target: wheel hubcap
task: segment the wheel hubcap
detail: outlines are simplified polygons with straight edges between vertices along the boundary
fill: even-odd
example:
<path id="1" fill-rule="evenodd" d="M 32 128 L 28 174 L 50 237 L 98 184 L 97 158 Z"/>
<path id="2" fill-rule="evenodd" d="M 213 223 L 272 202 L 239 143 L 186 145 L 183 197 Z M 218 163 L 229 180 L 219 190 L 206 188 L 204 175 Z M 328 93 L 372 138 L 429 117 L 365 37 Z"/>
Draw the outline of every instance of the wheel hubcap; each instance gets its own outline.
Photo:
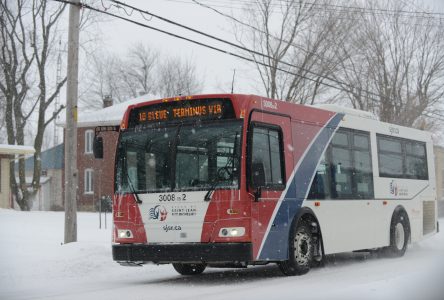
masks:
<path id="1" fill-rule="evenodd" d="M 404 246 L 405 240 L 405 235 L 404 226 L 401 224 L 403 223 L 398 223 L 395 228 L 395 245 L 398 250 L 402 250 Z"/>
<path id="2" fill-rule="evenodd" d="M 295 237 L 294 244 L 295 254 L 294 252 L 296 262 L 301 265 L 307 264 L 309 262 L 310 244 L 310 239 L 308 235 L 304 233 L 300 232 L 298 232 Z"/>

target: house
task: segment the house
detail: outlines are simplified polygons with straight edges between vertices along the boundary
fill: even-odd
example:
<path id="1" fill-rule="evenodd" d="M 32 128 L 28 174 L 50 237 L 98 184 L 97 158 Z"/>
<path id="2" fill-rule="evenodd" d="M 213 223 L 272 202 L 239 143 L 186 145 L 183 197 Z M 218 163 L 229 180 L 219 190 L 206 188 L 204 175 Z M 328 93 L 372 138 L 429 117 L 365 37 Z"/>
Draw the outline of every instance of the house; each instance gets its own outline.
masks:
<path id="1" fill-rule="evenodd" d="M 16 159 L 20 155 L 29 155 L 35 153 L 35 148 L 28 146 L 10 145 L 0 144 L 0 208 L 14 208 L 14 207 L 10 185 L 10 161 Z"/>
<path id="2" fill-rule="evenodd" d="M 103 100 L 103 109 L 96 111 L 78 115 L 77 150 L 78 190 L 78 201 L 77 206 L 79 211 L 94 211 L 98 209 L 100 199 L 111 199 L 113 194 L 115 154 L 118 136 L 118 132 L 104 132 L 100 134 L 103 138 L 104 155 L 103 159 L 95 159 L 93 153 L 93 143 L 96 126 L 118 126 L 128 106 L 134 104 L 155 99 L 151 96 L 146 95 L 114 105 L 111 98 L 108 97 Z M 65 122 L 61 121 L 58 125 L 65 126 Z"/>
<path id="3" fill-rule="evenodd" d="M 40 153 L 41 165 L 41 172 L 40 187 L 39 191 L 32 200 L 32 210 L 42 210 L 46 211 L 53 210 L 59 211 L 64 209 L 64 203 L 63 199 L 64 191 L 64 144 L 60 144 L 44 151 Z M 31 184 L 34 168 L 34 161 L 33 156 L 25 160 L 25 170 L 26 182 Z M 19 170 L 17 166 L 15 170 Z"/>

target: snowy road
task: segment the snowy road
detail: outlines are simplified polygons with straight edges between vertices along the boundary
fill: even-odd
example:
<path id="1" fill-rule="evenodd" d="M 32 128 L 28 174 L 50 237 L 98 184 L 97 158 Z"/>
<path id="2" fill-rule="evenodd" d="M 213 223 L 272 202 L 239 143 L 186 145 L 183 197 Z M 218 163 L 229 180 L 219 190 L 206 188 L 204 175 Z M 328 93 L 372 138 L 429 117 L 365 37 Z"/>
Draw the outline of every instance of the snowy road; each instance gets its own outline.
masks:
<path id="1" fill-rule="evenodd" d="M 148 265 L 138 268 L 121 267 L 111 260 L 110 230 L 98 229 L 99 221 L 97 214 L 83 213 L 78 214 L 79 234 L 77 243 L 62 245 L 63 237 L 64 214 L 53 212 L 19 212 L 0 209 L 0 299 L 194 299 L 304 299 L 444 299 L 444 236 L 442 232 L 419 244 L 410 246 L 405 256 L 398 259 L 378 259 L 365 254 L 346 254 L 329 257 L 325 267 L 313 269 L 306 275 L 298 277 L 284 277 L 274 265 L 235 270 L 231 269 L 208 269 L 201 275 L 193 277 L 184 277 L 177 274 L 170 265 L 162 266 Z"/>

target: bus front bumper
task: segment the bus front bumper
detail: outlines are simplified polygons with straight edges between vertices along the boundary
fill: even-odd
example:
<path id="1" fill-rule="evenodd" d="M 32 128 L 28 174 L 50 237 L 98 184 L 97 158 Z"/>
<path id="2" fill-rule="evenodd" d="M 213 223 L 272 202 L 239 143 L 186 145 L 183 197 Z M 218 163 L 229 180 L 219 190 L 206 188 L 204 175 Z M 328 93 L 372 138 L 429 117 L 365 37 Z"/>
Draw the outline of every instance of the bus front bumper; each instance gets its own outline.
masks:
<path id="1" fill-rule="evenodd" d="M 112 254 L 114 260 L 124 265 L 136 264 L 149 262 L 160 263 L 189 262 L 199 263 L 202 262 L 206 263 L 233 262 L 249 262 L 253 260 L 252 243 L 188 243 L 186 244 L 116 244 L 112 246 Z"/>

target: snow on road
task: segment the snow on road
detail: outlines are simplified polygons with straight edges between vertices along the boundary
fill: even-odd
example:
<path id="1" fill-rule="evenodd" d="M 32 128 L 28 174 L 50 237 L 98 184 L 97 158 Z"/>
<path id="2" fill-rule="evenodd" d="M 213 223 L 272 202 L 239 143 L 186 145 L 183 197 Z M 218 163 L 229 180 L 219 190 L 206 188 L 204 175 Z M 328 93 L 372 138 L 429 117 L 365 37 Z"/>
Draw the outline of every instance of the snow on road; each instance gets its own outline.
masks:
<path id="1" fill-rule="evenodd" d="M 306 275 L 297 277 L 284 277 L 275 265 L 252 267 L 245 269 L 208 269 L 200 276 L 182 276 L 177 274 L 170 265 L 148 265 L 138 268 L 123 267 L 113 262 L 111 255 L 111 246 L 110 215 L 108 221 L 108 229 L 99 229 L 99 215 L 92 213 L 78 213 L 78 242 L 63 245 L 64 213 L 56 212 L 22 212 L 0 209 L 0 299 L 190 299 L 194 300 L 207 298 L 212 300 L 225 299 L 444 299 L 444 236 L 442 232 L 416 245 L 411 245 L 404 257 L 395 259 L 381 259 L 362 253 L 337 255 L 328 257 L 325 267 L 313 269 Z"/>

